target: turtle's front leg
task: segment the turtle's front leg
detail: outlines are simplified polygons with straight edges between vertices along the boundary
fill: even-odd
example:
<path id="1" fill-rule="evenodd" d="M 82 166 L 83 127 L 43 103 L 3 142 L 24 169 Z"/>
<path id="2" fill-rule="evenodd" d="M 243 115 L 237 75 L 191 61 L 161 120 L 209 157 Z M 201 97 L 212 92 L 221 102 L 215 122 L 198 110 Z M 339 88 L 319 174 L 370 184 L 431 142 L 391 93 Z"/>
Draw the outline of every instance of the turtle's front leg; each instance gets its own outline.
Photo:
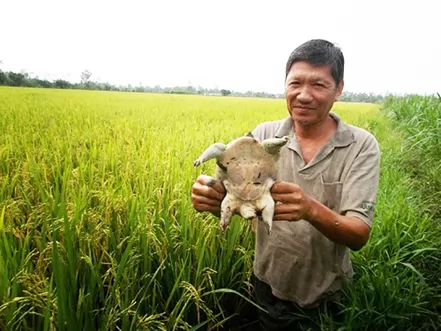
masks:
<path id="1" fill-rule="evenodd" d="M 281 138 L 269 138 L 265 140 L 261 141 L 264 148 L 268 153 L 273 154 L 277 154 L 280 150 L 281 148 L 287 144 L 289 140 L 289 136 L 285 136 Z"/>
<path id="2" fill-rule="evenodd" d="M 227 146 L 225 144 L 219 143 L 214 143 L 207 148 L 193 163 L 194 166 L 198 166 L 204 162 L 214 158 L 217 158 L 222 155 L 225 150 Z"/>

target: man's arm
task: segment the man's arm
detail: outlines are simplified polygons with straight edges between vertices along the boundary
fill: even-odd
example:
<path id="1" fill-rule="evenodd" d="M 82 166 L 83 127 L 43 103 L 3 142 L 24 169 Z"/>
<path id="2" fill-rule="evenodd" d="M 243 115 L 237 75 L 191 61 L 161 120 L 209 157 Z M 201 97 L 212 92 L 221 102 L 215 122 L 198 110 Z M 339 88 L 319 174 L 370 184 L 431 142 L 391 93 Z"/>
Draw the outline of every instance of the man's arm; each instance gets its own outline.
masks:
<path id="1" fill-rule="evenodd" d="M 354 216 L 346 216 L 340 215 L 304 193 L 298 185 L 285 182 L 277 182 L 273 185 L 272 194 L 274 200 L 282 203 L 276 205 L 274 218 L 275 222 L 279 220 L 294 221 L 304 220 L 309 222 L 321 232 L 329 239 L 339 244 L 347 246 L 353 250 L 359 250 L 366 244 L 369 238 L 370 228 L 367 224 L 360 219 Z"/>
<path id="2" fill-rule="evenodd" d="M 344 245 L 355 251 L 359 250 L 368 242 L 370 234 L 370 228 L 366 223 L 356 216 L 343 216 L 331 210 L 316 200 L 313 200 L 311 210 L 311 216 L 307 221 L 320 231 L 329 239 L 339 244 Z"/>
<path id="3" fill-rule="evenodd" d="M 341 199 L 340 213 L 335 212 L 316 200 L 304 193 L 298 185 L 284 182 L 279 182 L 274 184 L 271 191 L 275 201 L 282 202 L 276 206 L 274 220 L 280 220 L 297 221 L 303 219 L 311 224 L 329 239 L 339 244 L 344 245 L 353 250 L 359 250 L 366 244 L 369 239 L 378 187 L 380 166 L 380 153 L 377 141 L 372 138 L 367 140 L 363 149 L 353 163 L 349 172 L 343 183 Z"/>

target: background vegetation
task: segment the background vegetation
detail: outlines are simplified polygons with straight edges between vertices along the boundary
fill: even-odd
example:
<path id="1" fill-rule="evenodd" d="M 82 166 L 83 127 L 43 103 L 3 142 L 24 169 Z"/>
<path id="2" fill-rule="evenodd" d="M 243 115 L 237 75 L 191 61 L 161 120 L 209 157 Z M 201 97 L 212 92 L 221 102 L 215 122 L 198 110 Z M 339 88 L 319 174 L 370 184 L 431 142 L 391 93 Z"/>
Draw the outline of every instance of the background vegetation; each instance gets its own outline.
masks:
<path id="1" fill-rule="evenodd" d="M 190 85 L 184 86 L 162 87 L 158 85 L 151 87 L 140 84 L 136 86 L 130 85 L 123 86 L 123 85 L 116 86 L 107 82 L 97 82 L 92 80 L 92 73 L 87 70 L 82 72 L 80 82 L 75 83 L 62 79 L 58 79 L 51 81 L 36 77 L 32 77 L 29 73 L 23 72 L 18 73 L 14 72 L 4 72 L 0 70 L 0 86 L 31 87 L 67 89 L 99 90 L 106 91 L 115 91 L 147 93 L 187 94 L 196 95 L 232 96 L 241 97 L 276 98 L 284 98 L 284 94 L 276 94 L 272 93 L 251 91 L 243 92 L 232 91 L 225 88 L 205 88 L 201 86 L 194 86 Z M 383 102 L 388 95 L 380 95 L 372 93 L 357 93 L 344 91 L 340 99 L 342 101 L 376 103 Z"/>
<path id="2" fill-rule="evenodd" d="M 192 162 L 206 146 L 216 141 L 226 142 L 248 131 L 260 122 L 286 117 L 284 100 L 45 89 L 12 88 L 4 87 L 0 89 L 0 246 L 0 330 L 204 330 L 219 327 L 249 300 L 253 300 L 248 282 L 254 253 L 254 239 L 248 223 L 236 217 L 226 235 L 220 235 L 217 219 L 210 215 L 195 213 L 190 203 L 190 187 L 200 173 L 213 174 L 214 164 L 209 162 L 200 168 L 192 168 Z M 382 149 L 381 183 L 372 236 L 368 246 L 352 255 L 356 275 L 353 283 L 346 291 L 344 323 L 338 324 L 324 317 L 316 323 L 326 330 L 436 330 L 440 324 L 441 281 L 440 254 L 441 250 L 440 207 L 440 148 L 441 104 L 437 97 L 389 98 L 382 108 L 372 104 L 338 103 L 334 109 L 344 120 L 368 129 L 378 138 Z"/>

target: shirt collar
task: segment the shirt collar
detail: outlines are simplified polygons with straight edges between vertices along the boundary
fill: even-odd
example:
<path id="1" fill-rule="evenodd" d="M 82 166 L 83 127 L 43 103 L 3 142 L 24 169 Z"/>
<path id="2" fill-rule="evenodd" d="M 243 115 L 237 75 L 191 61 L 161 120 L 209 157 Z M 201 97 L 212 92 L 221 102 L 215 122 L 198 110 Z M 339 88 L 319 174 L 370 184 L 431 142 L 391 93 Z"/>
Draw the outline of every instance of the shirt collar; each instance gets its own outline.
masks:
<path id="1" fill-rule="evenodd" d="M 339 116 L 332 112 L 328 113 L 337 123 L 337 129 L 332 137 L 330 142 L 332 142 L 335 147 L 343 147 L 349 145 L 356 140 L 350 126 L 342 121 Z M 283 120 L 281 125 L 275 134 L 275 137 L 278 138 L 285 136 L 294 137 L 294 127 L 292 118 L 289 116 Z"/>

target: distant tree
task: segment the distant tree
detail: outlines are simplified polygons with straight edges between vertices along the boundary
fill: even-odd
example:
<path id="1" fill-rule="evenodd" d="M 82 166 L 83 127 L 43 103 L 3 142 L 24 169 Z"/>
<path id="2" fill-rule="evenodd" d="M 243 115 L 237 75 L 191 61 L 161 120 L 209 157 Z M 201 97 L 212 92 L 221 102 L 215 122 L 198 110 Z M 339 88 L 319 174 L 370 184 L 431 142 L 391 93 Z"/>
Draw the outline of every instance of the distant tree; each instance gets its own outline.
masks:
<path id="1" fill-rule="evenodd" d="M 6 73 L 4 73 L 0 68 L 0 85 L 7 85 L 7 78 Z M 4 63 L 1 60 L 0 59 L 0 64 Z"/>
<path id="2" fill-rule="evenodd" d="M 251 91 L 241 92 L 237 92 L 225 89 L 219 90 L 217 86 L 214 88 L 204 88 L 201 86 L 193 87 L 190 82 L 185 86 L 162 87 L 159 85 L 152 87 L 144 86 L 140 83 L 138 86 L 126 85 L 115 86 L 109 83 L 95 82 L 90 79 L 92 75 L 91 71 L 86 70 L 81 73 L 81 83 L 72 83 L 62 79 L 58 79 L 54 81 L 43 80 L 36 77 L 31 77 L 31 74 L 24 71 L 19 73 L 11 72 L 5 72 L 0 69 L 0 85 L 11 86 L 41 87 L 46 88 L 75 89 L 102 90 L 108 91 L 139 92 L 181 94 L 200 94 L 229 96 L 242 97 L 275 98 L 284 98 L 284 94 L 275 94 L 263 92 L 255 92 Z M 375 103 L 382 102 L 386 99 L 387 95 L 377 95 L 373 93 L 354 93 L 345 91 L 339 99 L 340 101 L 355 102 L 366 102 Z"/>
<path id="3" fill-rule="evenodd" d="M 44 80 L 36 78 L 38 79 L 36 79 L 38 86 L 45 88 L 49 88 L 52 87 L 52 83 L 50 81 L 43 79 Z"/>
<path id="4" fill-rule="evenodd" d="M 0 71 L 0 85 L 8 85 L 8 78 L 6 74 L 7 73 L 4 73 L 1 69 Z"/>
<path id="5" fill-rule="evenodd" d="M 11 86 L 24 86 L 26 81 L 26 78 L 24 74 L 20 73 L 9 72 L 8 74 L 8 78 Z"/>
<path id="6" fill-rule="evenodd" d="M 92 76 L 92 73 L 88 70 L 86 70 L 81 73 L 81 83 L 87 87 L 89 85 L 91 76 Z"/>
<path id="7" fill-rule="evenodd" d="M 101 89 L 105 91 L 111 91 L 112 89 L 112 85 L 108 83 L 102 83 L 101 85 Z"/>
<path id="8" fill-rule="evenodd" d="M 8 75 L 0 69 L 0 85 L 10 85 L 9 78 L 8 80 Z M 3 62 L 4 61 L 0 60 L 0 64 L 3 64 Z"/>
<path id="9" fill-rule="evenodd" d="M 223 96 L 227 96 L 231 94 L 231 91 L 230 90 L 222 89 L 220 91 L 222 95 Z"/>
<path id="10" fill-rule="evenodd" d="M 187 87 L 186 85 L 185 92 L 189 94 L 193 94 L 197 93 L 196 89 L 191 85 L 188 85 Z"/>
<path id="11" fill-rule="evenodd" d="M 134 91 L 140 93 L 145 92 L 145 88 L 140 84 L 138 86 L 134 88 Z"/>
<path id="12" fill-rule="evenodd" d="M 73 86 L 72 85 L 70 82 L 60 79 L 59 79 L 54 82 L 54 86 L 57 88 L 63 89 L 67 89 Z"/>

